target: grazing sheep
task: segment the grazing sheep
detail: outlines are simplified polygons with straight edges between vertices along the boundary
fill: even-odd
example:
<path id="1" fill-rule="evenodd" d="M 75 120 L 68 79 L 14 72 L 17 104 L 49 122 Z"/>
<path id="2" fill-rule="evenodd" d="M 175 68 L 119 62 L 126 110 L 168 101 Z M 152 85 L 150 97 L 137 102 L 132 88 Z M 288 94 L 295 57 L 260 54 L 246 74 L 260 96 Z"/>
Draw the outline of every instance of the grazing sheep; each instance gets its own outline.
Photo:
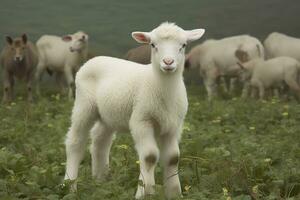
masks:
<path id="1" fill-rule="evenodd" d="M 253 37 L 246 35 L 240 35 L 226 38 L 218 40 L 208 40 L 201 44 L 195 47 L 187 54 L 186 63 L 186 67 L 198 68 L 203 80 L 208 93 L 208 99 L 211 100 L 216 94 L 216 88 L 218 79 L 224 77 L 228 79 L 235 77 L 237 77 L 237 72 L 239 72 L 239 67 L 236 65 L 237 59 L 235 56 L 235 51 L 238 49 L 248 52 L 249 59 L 260 58 L 258 57 L 264 58 L 264 49 L 260 41 Z M 244 85 L 243 93 L 243 97 L 246 97 L 248 93 L 248 86 Z"/>
<path id="2" fill-rule="evenodd" d="M 276 88 L 281 87 L 282 83 L 285 83 L 295 94 L 299 100 L 300 94 L 300 87 L 298 81 L 297 81 L 300 74 L 300 63 L 296 59 L 288 57 L 277 57 L 272 59 L 266 60 L 266 61 L 260 58 L 254 59 L 247 62 L 243 63 L 241 56 L 243 53 L 247 57 L 247 52 L 240 53 L 237 57 L 242 61 L 237 63 L 243 71 L 241 75 L 243 80 L 249 82 L 251 86 L 259 90 L 259 96 L 262 100 L 265 96 L 265 90 L 271 88 Z"/>
<path id="3" fill-rule="evenodd" d="M 36 43 L 39 55 L 39 62 L 37 66 L 36 76 L 37 84 L 37 91 L 39 95 L 40 93 L 39 82 L 44 71 L 55 72 L 64 74 L 67 81 L 69 92 L 69 98 L 73 98 L 74 88 L 74 77 L 80 66 L 87 60 L 88 52 L 88 35 L 81 31 L 79 31 L 73 34 L 67 35 L 62 37 L 47 35 L 42 36 Z"/>
<path id="4" fill-rule="evenodd" d="M 4 89 L 3 102 L 8 102 L 13 100 L 13 93 L 14 79 L 16 78 L 20 80 L 25 79 L 27 86 L 28 101 L 33 101 L 32 92 L 32 82 L 34 69 L 38 62 L 38 58 L 36 49 L 33 43 L 29 41 L 26 34 L 23 34 L 21 37 L 13 39 L 9 36 L 6 37 L 7 44 L 2 51 L 0 57 L 0 62 L 3 68 L 3 83 Z"/>
<path id="5" fill-rule="evenodd" d="M 185 53 L 185 47 L 188 42 L 199 39 L 204 33 L 203 29 L 185 31 L 172 23 L 164 23 L 150 32 L 133 32 L 132 36 L 137 42 L 151 45 L 151 65 L 143 65 L 120 59 L 109 57 L 97 57 L 90 60 L 78 71 L 76 78 L 76 96 L 72 116 L 72 123 L 66 137 L 66 150 L 67 158 L 65 179 L 73 180 L 77 178 L 79 165 L 83 157 L 89 131 L 93 126 L 91 151 L 92 157 L 92 172 L 94 177 L 101 178 L 108 169 L 110 150 L 113 132 L 124 131 L 130 131 L 133 138 L 140 162 L 140 173 L 139 180 L 144 184 L 139 184 L 135 197 L 139 199 L 146 195 L 154 192 L 154 170 L 159 157 L 158 142 L 161 148 L 161 160 L 164 167 L 164 178 L 165 192 L 168 199 L 181 194 L 181 190 L 178 173 L 179 149 L 178 143 L 180 139 L 183 123 L 187 110 L 188 102 L 182 75 L 184 69 Z"/>
<path id="6" fill-rule="evenodd" d="M 65 93 L 65 89 L 67 85 L 67 83 L 65 79 L 64 78 L 64 73 L 62 72 L 55 72 L 55 78 L 56 82 L 59 86 L 61 93 Z M 96 57 L 96 54 L 93 52 L 89 51 L 87 56 L 87 60 L 91 59 L 92 58 Z M 48 69 L 47 70 L 48 74 L 51 76 L 52 76 L 54 72 Z"/>
<path id="7" fill-rule="evenodd" d="M 300 63 L 300 39 L 286 35 L 281 33 L 273 32 L 265 39 L 264 44 L 265 49 L 267 58 L 273 58 L 281 56 L 286 56 L 291 57 L 297 59 Z"/>
<path id="8" fill-rule="evenodd" d="M 124 58 L 127 60 L 138 63 L 143 64 L 150 64 L 151 62 L 151 47 L 148 45 L 143 45 L 129 50 L 125 56 Z"/>

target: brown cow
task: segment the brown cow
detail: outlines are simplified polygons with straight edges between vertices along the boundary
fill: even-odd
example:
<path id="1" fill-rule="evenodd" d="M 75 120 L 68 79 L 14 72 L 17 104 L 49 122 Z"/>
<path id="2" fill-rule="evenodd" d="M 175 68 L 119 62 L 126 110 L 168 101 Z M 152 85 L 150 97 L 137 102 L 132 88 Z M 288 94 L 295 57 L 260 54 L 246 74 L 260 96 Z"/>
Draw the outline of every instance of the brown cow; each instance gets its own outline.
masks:
<path id="1" fill-rule="evenodd" d="M 7 44 L 3 49 L 0 56 L 0 63 L 3 69 L 3 85 L 4 87 L 3 102 L 8 102 L 13 100 L 13 93 L 14 79 L 16 78 L 20 80 L 25 79 L 27 86 L 28 101 L 33 101 L 32 93 L 32 89 L 33 73 L 34 69 L 38 62 L 38 58 L 36 49 L 33 43 L 28 40 L 26 34 L 21 35 L 23 36 L 13 39 L 9 36 L 6 36 L 6 40 Z"/>
<path id="2" fill-rule="evenodd" d="M 142 64 L 150 64 L 151 62 L 151 47 L 148 45 L 143 45 L 129 50 L 125 56 L 124 59 L 135 62 Z"/>

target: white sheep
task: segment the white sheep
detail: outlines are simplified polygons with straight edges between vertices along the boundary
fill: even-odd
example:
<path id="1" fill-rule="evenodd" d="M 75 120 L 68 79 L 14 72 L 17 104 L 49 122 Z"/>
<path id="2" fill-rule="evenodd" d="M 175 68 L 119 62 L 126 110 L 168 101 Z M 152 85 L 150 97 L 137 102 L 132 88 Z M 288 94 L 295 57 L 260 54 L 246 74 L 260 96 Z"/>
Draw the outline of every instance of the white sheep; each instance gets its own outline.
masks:
<path id="1" fill-rule="evenodd" d="M 67 81 L 68 86 L 69 90 L 69 98 L 73 98 L 74 82 L 74 76 L 77 71 L 82 64 L 87 60 L 88 50 L 88 35 L 81 31 L 75 33 L 61 37 L 49 35 L 44 35 L 38 40 L 36 44 L 39 55 L 39 62 L 37 66 L 35 77 L 37 82 L 36 85 L 37 89 L 37 93 L 40 94 L 39 82 L 44 71 L 52 72 L 56 72 L 59 77 L 64 74 Z"/>
<path id="2" fill-rule="evenodd" d="M 298 38 L 292 37 L 281 33 L 275 32 L 273 32 L 265 39 L 264 44 L 265 49 L 267 58 L 273 58 L 281 56 L 286 56 L 291 57 L 297 59 L 300 63 L 300 39 Z"/>
<path id="3" fill-rule="evenodd" d="M 238 63 L 242 70 L 241 77 L 245 82 L 249 82 L 252 87 L 259 89 L 259 96 L 262 100 L 265 96 L 265 89 L 275 89 L 281 87 L 283 82 L 294 92 L 295 96 L 299 99 L 300 95 L 300 87 L 298 81 L 297 81 L 300 74 L 300 63 L 296 59 L 289 57 L 278 57 L 267 60 L 264 60 L 260 58 L 254 59 L 243 63 L 243 60 L 239 57 L 243 54 L 247 55 L 247 52 L 241 52 L 236 56 L 242 61 Z"/>
<path id="4" fill-rule="evenodd" d="M 186 62 L 186 66 L 190 66 L 192 68 L 198 68 L 201 76 L 203 80 L 208 93 L 208 99 L 210 100 L 216 95 L 217 89 L 217 80 L 221 78 L 225 78 L 230 79 L 238 76 L 238 73 L 240 68 L 236 65 L 237 59 L 235 56 L 235 51 L 238 49 L 248 52 L 248 59 L 252 59 L 260 57 L 263 58 L 264 56 L 264 49 L 260 41 L 256 38 L 251 36 L 245 35 L 241 35 L 237 36 L 234 36 L 217 40 L 208 40 L 201 44 L 193 48 L 187 55 Z M 243 91 L 243 97 L 246 97 L 248 93 L 248 87 L 249 86 L 245 85 Z"/>
<path id="5" fill-rule="evenodd" d="M 90 60 L 78 71 L 75 82 L 76 86 L 76 96 L 72 116 L 72 123 L 66 137 L 66 150 L 67 158 L 65 179 L 75 180 L 78 175 L 78 168 L 83 156 L 88 137 L 88 132 L 93 126 L 91 151 L 92 157 L 92 175 L 101 179 L 108 169 L 110 150 L 113 132 L 124 131 L 130 131 L 133 138 L 140 162 L 140 173 L 139 180 L 144 184 L 139 184 L 135 197 L 139 199 L 154 192 L 154 170 L 159 157 L 159 149 L 157 143 L 160 144 L 160 155 L 162 164 L 164 168 L 164 181 L 166 198 L 171 198 L 181 195 L 181 188 L 178 173 L 179 149 L 178 143 L 180 139 L 183 123 L 187 110 L 188 104 L 186 91 L 182 75 L 184 69 L 185 53 L 185 47 L 188 42 L 199 39 L 204 33 L 204 29 L 198 29 L 186 31 L 172 23 L 164 23 L 150 32 L 133 32 L 132 36 L 137 42 L 151 44 L 151 65 L 138 64 L 130 61 L 109 57 L 97 57 Z"/>

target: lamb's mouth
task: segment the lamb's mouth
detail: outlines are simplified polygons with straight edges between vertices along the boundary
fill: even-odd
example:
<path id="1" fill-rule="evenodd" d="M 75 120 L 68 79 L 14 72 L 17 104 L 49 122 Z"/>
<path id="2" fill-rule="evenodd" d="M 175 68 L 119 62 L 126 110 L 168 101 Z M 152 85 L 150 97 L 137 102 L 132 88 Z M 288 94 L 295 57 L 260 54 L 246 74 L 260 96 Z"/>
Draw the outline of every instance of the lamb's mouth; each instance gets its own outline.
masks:
<path id="1" fill-rule="evenodd" d="M 170 73 L 171 73 L 175 71 L 176 69 L 176 67 L 166 66 L 160 68 L 165 72 Z"/>
<path id="2" fill-rule="evenodd" d="M 70 52 L 74 53 L 72 52 L 76 52 L 80 53 L 81 51 L 81 49 L 76 49 L 72 47 L 69 48 Z"/>

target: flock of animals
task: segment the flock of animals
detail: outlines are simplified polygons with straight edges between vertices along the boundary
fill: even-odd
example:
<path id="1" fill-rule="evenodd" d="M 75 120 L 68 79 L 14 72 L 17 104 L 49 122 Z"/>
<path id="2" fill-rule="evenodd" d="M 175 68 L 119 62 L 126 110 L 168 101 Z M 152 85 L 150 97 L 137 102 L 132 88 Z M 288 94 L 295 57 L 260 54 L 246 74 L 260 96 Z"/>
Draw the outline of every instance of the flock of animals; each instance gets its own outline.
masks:
<path id="1" fill-rule="evenodd" d="M 225 92 L 231 92 L 236 88 L 239 83 L 243 88 L 242 93 L 242 97 L 246 98 L 251 92 L 251 97 L 256 98 L 258 89 L 260 100 L 265 97 L 266 90 L 271 90 L 278 98 L 281 92 L 285 94 L 290 90 L 294 93 L 295 97 L 299 100 L 300 96 L 299 78 L 300 72 L 300 39 L 288 36 L 280 33 L 275 32 L 270 34 L 262 44 L 257 38 L 247 35 L 240 35 L 217 40 L 208 40 L 194 47 L 186 56 L 185 68 L 197 68 L 207 90 L 209 101 L 217 94 L 217 87 L 219 83 L 223 83 Z M 125 58 L 138 63 L 147 64 L 151 62 L 150 58 L 151 50 L 149 46 L 145 45 L 132 49 L 126 54 Z"/>
<path id="2" fill-rule="evenodd" d="M 242 85 L 242 97 L 246 98 L 251 92 L 251 97 L 255 98 L 258 93 L 261 100 L 265 97 L 266 90 L 271 90 L 278 98 L 281 93 L 287 93 L 290 89 L 299 100 L 300 96 L 299 76 L 300 48 L 300 39 L 274 32 L 267 37 L 263 44 L 256 38 L 248 35 L 242 35 L 224 38 L 217 40 L 211 39 L 204 42 L 191 49 L 186 55 L 185 68 L 197 68 L 206 88 L 209 100 L 213 99 L 217 94 L 218 86 L 222 83 L 225 92 L 232 92 L 238 85 Z M 56 80 L 62 91 L 66 81 L 68 88 L 68 94 L 69 98 L 73 98 L 75 89 L 74 78 L 76 73 L 83 64 L 91 57 L 88 47 L 88 35 L 81 31 L 61 37 L 57 36 L 47 35 L 42 36 L 35 44 L 28 40 L 26 33 L 18 38 L 13 39 L 9 36 L 6 37 L 6 45 L 3 49 L 0 56 L 0 63 L 3 69 L 3 87 L 4 85 L 3 102 L 10 102 L 13 98 L 13 89 L 15 78 L 26 80 L 29 101 L 33 101 L 32 88 L 32 84 L 35 83 L 37 94 L 40 95 L 40 84 L 42 76 L 46 71 L 51 75 L 55 72 Z M 127 52 L 124 59 L 142 64 L 151 64 L 151 47 L 148 45 L 142 45 Z"/>
<path id="3" fill-rule="evenodd" d="M 91 137 L 92 173 L 95 178 L 103 179 L 109 168 L 109 154 L 114 133 L 128 131 L 132 135 L 140 162 L 140 169 L 139 182 L 135 198 L 140 199 L 149 194 L 153 194 L 155 182 L 154 173 L 156 164 L 160 160 L 164 168 L 163 177 L 166 197 L 170 199 L 181 195 L 181 188 L 178 173 L 178 165 L 180 152 L 179 145 L 182 128 L 188 105 L 186 90 L 183 79 L 183 72 L 185 68 L 190 67 L 198 68 L 203 79 L 210 99 L 215 96 L 218 79 L 222 78 L 224 82 L 233 87 L 240 82 L 243 86 L 243 95 L 247 96 L 251 87 L 252 96 L 255 96 L 255 88 L 259 89 L 259 97 L 263 98 L 266 89 L 276 89 L 286 85 L 299 96 L 300 92 L 299 81 L 300 63 L 300 39 L 293 38 L 279 33 L 273 33 L 268 36 L 263 45 L 257 38 L 245 35 L 231 37 L 218 40 L 208 40 L 195 47 L 186 55 L 185 50 L 188 43 L 200 39 L 204 33 L 204 29 L 184 30 L 175 24 L 166 22 L 162 24 L 150 32 L 133 32 L 132 37 L 138 42 L 146 45 L 131 50 L 125 55 L 128 60 L 102 56 L 96 57 L 87 61 L 88 53 L 88 35 L 82 31 L 61 37 L 45 35 L 40 38 L 35 45 L 24 34 L 19 38 L 6 37 L 7 44 L 1 54 L 1 63 L 3 67 L 4 81 L 4 101 L 10 101 L 13 96 L 14 77 L 25 78 L 27 83 L 28 99 L 32 101 L 32 82 L 35 76 L 39 92 L 38 83 L 43 72 L 56 73 L 57 79 L 61 81 L 63 74 L 67 80 L 69 91 L 69 97 L 72 98 L 76 89 L 76 95 L 71 120 L 71 125 L 66 136 L 66 180 L 75 180 L 78 176 L 79 165 L 83 158 L 89 135 L 91 129 Z M 76 180 L 71 185 L 71 190 L 76 190 Z"/>
<path id="4" fill-rule="evenodd" d="M 72 98 L 74 91 L 74 80 L 75 74 L 83 63 L 88 59 L 88 35 L 80 30 L 78 32 L 61 37 L 48 35 L 43 36 L 34 44 L 29 40 L 26 34 L 23 35 L 14 39 L 9 36 L 6 37 L 6 45 L 3 49 L 0 56 L 0 63 L 2 66 L 3 72 L 3 101 L 8 102 L 12 100 L 14 95 L 13 89 L 15 80 L 15 78 L 20 79 L 24 79 L 26 82 L 29 102 L 33 100 L 32 96 L 32 83 L 35 82 L 36 84 L 37 93 L 40 94 L 40 90 L 39 83 L 43 73 L 47 71 L 50 75 L 55 72 L 57 80 L 63 88 L 64 81 L 63 76 L 67 82 L 69 90 L 69 97 Z"/>

